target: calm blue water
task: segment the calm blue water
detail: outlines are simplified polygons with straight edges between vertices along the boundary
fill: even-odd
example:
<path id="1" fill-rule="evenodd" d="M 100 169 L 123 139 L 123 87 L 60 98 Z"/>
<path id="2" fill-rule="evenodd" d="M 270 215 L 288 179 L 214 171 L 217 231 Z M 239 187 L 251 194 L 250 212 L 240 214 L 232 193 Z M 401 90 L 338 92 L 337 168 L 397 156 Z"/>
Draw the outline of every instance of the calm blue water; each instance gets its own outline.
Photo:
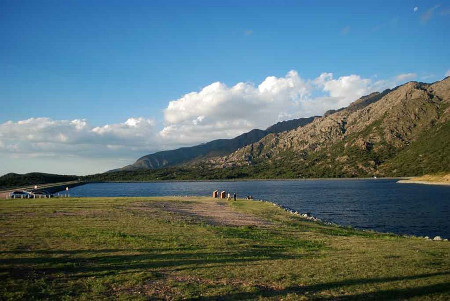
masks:
<path id="1" fill-rule="evenodd" d="M 71 196 L 89 197 L 112 196 L 160 196 L 183 195 L 193 196 L 197 195 L 208 196 L 215 190 L 225 190 L 232 193 L 236 192 L 239 198 L 251 195 L 256 199 L 269 200 L 296 210 L 303 213 L 308 212 L 321 219 L 343 225 L 350 225 L 357 228 L 402 234 L 409 234 L 432 237 L 439 235 L 445 238 L 450 238 L 450 186 L 444 186 L 409 184 L 397 184 L 395 180 L 375 179 L 377 180 L 315 180 L 251 181 L 221 182 L 167 182 L 145 183 L 95 183 L 72 188 L 70 192 Z"/>

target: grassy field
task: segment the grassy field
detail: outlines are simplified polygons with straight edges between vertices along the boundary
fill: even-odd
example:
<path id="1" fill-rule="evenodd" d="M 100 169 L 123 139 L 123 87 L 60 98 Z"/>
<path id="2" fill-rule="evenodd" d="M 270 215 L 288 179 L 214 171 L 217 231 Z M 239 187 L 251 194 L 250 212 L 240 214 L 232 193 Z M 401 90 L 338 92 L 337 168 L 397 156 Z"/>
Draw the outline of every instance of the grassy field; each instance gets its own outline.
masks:
<path id="1" fill-rule="evenodd" d="M 394 300 L 401 299 L 424 300 L 450 300 L 450 243 L 369 232 L 321 224 L 305 220 L 268 203 L 240 200 L 232 202 L 203 198 L 104 198 L 9 200 L 0 200 L 0 300 L 29 300 L 38 299 L 61 300 L 77 299 L 84 300 L 120 299 L 127 300 L 226 300 L 230 299 L 243 300 Z"/>

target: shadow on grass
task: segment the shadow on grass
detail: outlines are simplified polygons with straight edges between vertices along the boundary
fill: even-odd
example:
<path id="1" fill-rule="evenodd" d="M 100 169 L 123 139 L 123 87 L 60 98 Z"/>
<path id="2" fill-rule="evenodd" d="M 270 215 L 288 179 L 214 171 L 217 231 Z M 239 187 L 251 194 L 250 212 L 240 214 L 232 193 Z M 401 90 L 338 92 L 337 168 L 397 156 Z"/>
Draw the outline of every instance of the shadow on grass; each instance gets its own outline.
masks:
<path id="1" fill-rule="evenodd" d="M 85 254 L 83 253 L 90 254 L 110 253 L 127 252 L 131 251 L 136 252 L 150 252 L 159 253 L 163 252 L 174 251 L 174 248 L 142 249 L 101 249 L 93 250 L 89 249 L 71 250 L 34 250 L 24 249 L 20 248 L 12 251 L 0 251 L 0 255 L 5 254 L 27 254 L 29 258 L 29 256 L 35 254 L 60 255 L 70 255 Z M 190 250 L 198 250 L 198 247 L 185 247 L 181 248 L 176 248 L 177 251 Z"/>
<path id="2" fill-rule="evenodd" d="M 335 282 L 317 284 L 306 286 L 293 286 L 278 290 L 265 287 L 260 287 L 258 291 L 254 292 L 242 292 L 206 297 L 193 298 L 188 300 L 208 301 L 217 300 L 254 300 L 266 297 L 281 297 L 290 294 L 300 294 L 298 295 L 308 294 L 308 297 L 313 300 L 347 300 L 351 301 L 356 300 L 394 300 L 417 297 L 438 293 L 446 293 L 450 292 L 450 286 L 447 282 L 424 286 L 383 290 L 374 292 L 363 293 L 351 295 L 333 296 L 314 296 L 311 294 L 316 294 L 326 290 L 341 289 L 347 286 L 371 284 L 376 283 L 386 283 L 399 281 L 423 279 L 431 277 L 449 275 L 450 272 L 442 272 L 440 273 L 421 274 L 412 276 L 398 277 L 375 278 L 365 279 L 352 279 Z"/>
<path id="3" fill-rule="evenodd" d="M 79 296 L 88 289 L 92 279 L 113 276 L 108 281 L 116 281 L 114 277 L 118 276 L 133 279 L 135 273 L 141 274 L 143 272 L 153 279 L 165 278 L 159 271 L 163 269 L 174 271 L 199 269 L 200 268 L 219 268 L 232 265 L 236 266 L 270 260 L 286 259 L 293 257 L 282 253 L 286 250 L 279 246 L 265 246 L 267 247 L 232 251 L 205 251 L 200 249 L 192 250 L 143 249 L 119 250 L 111 249 L 97 250 L 90 252 L 83 250 L 79 252 L 73 251 L 33 251 L 20 253 L 21 257 L 0 259 L 0 278 L 5 281 L 0 283 L 0 300 L 2 300 L 2 293 L 17 293 L 11 299 L 15 299 L 19 296 L 24 299 L 61 299 L 67 294 L 73 297 Z M 103 298 L 110 293 L 105 285 Z M 138 275 L 135 279 L 143 280 Z M 126 252 L 136 254 L 122 254 Z"/>
<path id="4" fill-rule="evenodd" d="M 168 268 L 174 271 L 204 268 L 257 264 L 262 261 L 286 259 L 315 256 L 315 254 L 309 254 L 292 256 L 284 254 L 285 248 L 278 246 L 260 246 L 256 248 L 252 248 L 239 251 L 223 252 L 214 251 L 206 252 L 200 249 L 184 248 L 176 250 L 172 249 L 135 249 L 131 250 L 115 249 L 68 251 L 62 250 L 21 252 L 24 256 L 17 258 L 0 259 L 0 274 L 3 279 L 26 281 L 30 285 L 25 289 L 24 296 L 58 297 L 61 291 L 47 292 L 43 291 L 38 285 L 33 284 L 48 280 L 61 281 L 61 274 L 67 280 L 94 277 L 114 276 L 120 274 L 130 274 L 138 272 L 156 272 L 153 276 L 159 278 L 164 276 L 156 271 L 160 269 Z M 407 281 L 450 275 L 450 271 L 399 277 L 392 277 L 361 279 L 351 279 L 333 282 L 315 284 L 307 286 L 292 286 L 282 289 L 275 289 L 264 286 L 257 286 L 254 292 L 231 292 L 226 294 L 190 299 L 203 301 L 214 300 L 242 300 L 257 299 L 267 297 L 276 299 L 291 294 L 305 295 L 314 300 L 391 300 L 425 296 L 437 293 L 450 293 L 450 285 L 444 283 L 428 282 L 433 284 L 422 286 L 417 286 L 411 281 L 410 287 L 389 289 L 372 292 L 356 293 L 352 295 L 328 296 L 320 296 L 321 292 L 332 290 L 339 291 L 349 286 L 361 286 L 371 284 Z M 84 287 L 73 289 L 73 296 L 77 296 Z M 112 254 L 121 252 L 134 252 L 138 254 Z"/>
<path id="5" fill-rule="evenodd" d="M 197 252 L 178 249 L 176 253 L 172 248 L 170 253 L 165 249 L 114 250 L 110 249 L 87 252 L 83 249 L 79 254 L 75 251 L 55 251 L 29 252 L 28 256 L 0 259 L 0 273 L 5 274 L 7 278 L 24 279 L 28 274 L 39 275 L 65 274 L 69 276 L 76 274 L 78 278 L 84 274 L 91 274 L 100 273 L 107 274 L 111 272 L 118 273 L 129 271 L 157 269 L 170 267 L 174 270 L 181 270 L 193 267 L 197 268 L 215 265 L 223 265 L 236 264 L 242 262 L 252 262 L 264 260 L 276 260 L 293 258 L 291 255 L 284 254 L 285 248 L 278 246 L 266 246 L 262 248 L 254 248 L 233 252 L 220 252 L 215 251 L 207 252 Z M 106 254 L 114 252 L 139 252 L 139 254 Z M 297 254 L 295 258 L 301 258 Z M 52 255 L 50 256 L 39 256 L 41 255 Z M 301 255 L 305 257 L 312 255 Z"/>
<path id="6" fill-rule="evenodd" d="M 450 285 L 447 283 L 440 283 L 438 284 L 424 286 L 407 288 L 386 290 L 368 293 L 365 293 L 348 296 L 340 297 L 340 300 L 346 300 L 350 301 L 355 300 L 396 300 L 424 296 L 439 293 L 446 293 L 450 292 Z M 326 298 L 321 300 L 327 300 Z"/>

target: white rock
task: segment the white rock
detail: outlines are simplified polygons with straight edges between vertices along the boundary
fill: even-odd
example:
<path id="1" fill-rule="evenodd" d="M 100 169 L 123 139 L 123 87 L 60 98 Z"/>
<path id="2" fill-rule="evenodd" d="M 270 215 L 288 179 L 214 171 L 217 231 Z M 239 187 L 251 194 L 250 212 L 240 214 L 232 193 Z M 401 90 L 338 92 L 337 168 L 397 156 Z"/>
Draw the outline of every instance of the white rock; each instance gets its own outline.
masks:
<path id="1" fill-rule="evenodd" d="M 432 239 L 435 241 L 440 241 L 443 239 L 439 236 L 436 236 Z"/>

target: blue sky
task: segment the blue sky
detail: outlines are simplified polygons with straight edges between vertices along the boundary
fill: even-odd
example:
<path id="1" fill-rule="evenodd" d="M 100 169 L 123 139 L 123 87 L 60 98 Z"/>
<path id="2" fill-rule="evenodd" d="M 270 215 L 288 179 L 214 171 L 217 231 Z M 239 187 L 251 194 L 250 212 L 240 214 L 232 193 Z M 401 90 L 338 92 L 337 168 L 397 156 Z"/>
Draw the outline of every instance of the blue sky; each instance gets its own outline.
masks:
<path id="1" fill-rule="evenodd" d="M 450 3 L 443 1 L 161 1 L 0 1 L 0 155 L 0 174 L 13 171 L 25 172 L 33 170 L 85 174 L 117 167 L 134 161 L 137 157 L 154 151 L 207 141 L 211 139 L 231 137 L 254 127 L 266 127 L 279 120 L 323 113 L 326 109 L 344 105 L 365 93 L 397 85 L 412 80 L 430 82 L 442 79 L 450 69 Z M 213 109 L 222 108 L 231 115 L 240 115 L 232 110 L 244 103 L 240 111 L 266 107 L 269 102 L 279 104 L 268 109 L 265 120 L 230 118 L 214 124 Z M 249 90 L 258 87 L 268 79 L 271 84 L 282 85 L 285 81 L 293 89 L 274 94 L 280 86 L 271 86 L 271 99 Z M 239 83 L 247 85 L 247 92 L 234 92 L 231 88 Z M 292 109 L 286 100 L 302 105 Z M 51 141 L 56 136 L 60 138 L 58 144 Z M 30 138 L 21 138 L 31 131 Z"/>

